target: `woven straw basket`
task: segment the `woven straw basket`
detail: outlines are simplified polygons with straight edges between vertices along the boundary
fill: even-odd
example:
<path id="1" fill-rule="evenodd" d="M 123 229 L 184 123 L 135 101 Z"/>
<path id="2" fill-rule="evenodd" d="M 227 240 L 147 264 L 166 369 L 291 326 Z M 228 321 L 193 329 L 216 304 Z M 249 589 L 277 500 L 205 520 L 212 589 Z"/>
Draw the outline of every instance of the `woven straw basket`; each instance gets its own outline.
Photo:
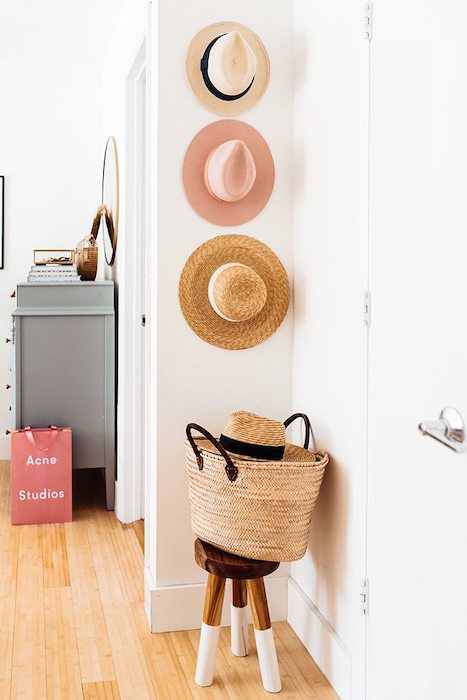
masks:
<path id="1" fill-rule="evenodd" d="M 299 560 L 304 555 L 308 544 L 312 513 L 318 496 L 325 468 L 329 460 L 328 454 L 321 451 L 313 453 L 304 448 L 287 444 L 283 459 L 279 461 L 240 459 L 227 452 L 217 440 L 201 426 L 190 423 L 187 427 L 186 460 L 193 533 L 201 539 L 231 553 L 248 558 L 282 562 Z M 206 438 L 194 440 L 192 436 L 193 429 L 203 434 Z M 308 419 L 302 414 L 297 414 L 285 422 L 286 427 L 298 415 Z M 306 447 L 310 430 L 308 421 Z"/>

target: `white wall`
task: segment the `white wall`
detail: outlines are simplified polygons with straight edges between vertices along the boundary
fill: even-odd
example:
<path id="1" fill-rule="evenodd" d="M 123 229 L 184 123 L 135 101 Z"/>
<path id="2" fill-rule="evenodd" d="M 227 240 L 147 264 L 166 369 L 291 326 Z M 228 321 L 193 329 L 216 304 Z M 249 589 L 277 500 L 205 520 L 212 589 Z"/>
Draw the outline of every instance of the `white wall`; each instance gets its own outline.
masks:
<path id="1" fill-rule="evenodd" d="M 158 264 L 157 373 L 157 526 L 156 559 L 153 574 L 157 590 L 154 596 L 153 625 L 160 624 L 162 613 L 176 586 L 183 585 L 186 596 L 178 601 L 186 606 L 186 620 L 190 615 L 189 589 L 205 580 L 205 575 L 194 563 L 184 455 L 184 428 L 189 421 L 196 421 L 218 434 L 232 410 L 246 409 L 283 420 L 292 409 L 291 369 L 292 349 L 292 314 L 290 310 L 280 329 L 262 345 L 243 351 L 227 351 L 207 344 L 195 335 L 185 322 L 178 304 L 178 281 L 185 261 L 200 243 L 220 233 L 239 232 L 259 238 L 275 251 L 290 271 L 292 254 L 291 139 L 292 131 L 291 4 L 282 0 L 237 0 L 206 0 L 201 3 L 161 0 L 158 4 L 158 121 L 158 258 Z M 271 61 L 271 80 L 265 95 L 255 108 L 241 117 L 260 130 L 271 147 L 276 167 L 276 182 L 271 200 L 261 214 L 250 223 L 231 229 L 213 225 L 199 218 L 185 198 L 180 176 L 185 150 L 197 131 L 217 118 L 199 105 L 192 93 L 184 74 L 185 54 L 191 39 L 205 25 L 226 19 L 246 24 L 257 32 L 266 45 Z"/>
<path id="2" fill-rule="evenodd" d="M 64 3 L 59 0 L 45 0 L 40 3 L 3 3 L 0 31 L 0 66 L 2 103 L 0 117 L 0 174 L 5 175 L 5 269 L 0 272 L 0 458 L 9 456 L 9 439 L 3 436 L 5 429 L 10 426 L 10 395 L 4 388 L 9 380 L 9 347 L 3 340 L 10 335 L 10 315 L 16 303 L 8 297 L 19 281 L 24 281 L 32 261 L 32 249 L 44 247 L 72 247 L 89 232 L 95 208 L 99 202 L 102 152 L 101 125 L 101 79 L 103 48 L 118 0 L 103 0 L 99 2 Z"/>
<path id="3" fill-rule="evenodd" d="M 100 270 L 101 274 L 117 281 L 124 278 L 125 270 L 124 252 L 126 245 L 127 235 L 132 235 L 133 231 L 127 231 L 126 211 L 127 165 L 126 100 L 127 79 L 139 49 L 145 37 L 147 24 L 147 0 L 119 0 L 119 10 L 115 18 L 115 26 L 106 43 L 105 59 L 103 69 L 101 141 L 101 159 L 103 159 L 105 145 L 108 137 L 112 135 L 116 140 L 119 160 L 120 190 L 119 234 L 116 258 L 113 268 L 108 268 L 103 255 L 100 256 L 101 265 Z"/>
<path id="4" fill-rule="evenodd" d="M 309 550 L 303 560 L 292 565 L 289 595 L 289 620 L 342 698 L 349 698 L 353 685 L 354 697 L 361 697 L 356 685 L 364 635 L 364 623 L 359 616 L 359 577 L 364 575 L 364 510 L 366 455 L 366 332 L 362 318 L 363 294 L 366 284 L 366 196 L 368 43 L 363 40 L 362 3 L 356 0 L 328 3 L 315 0 L 294 0 L 295 89 L 294 114 L 294 153 L 295 197 L 294 222 L 295 316 L 293 370 L 293 406 L 310 414 L 319 447 L 329 450 L 332 457 L 315 511 Z"/>

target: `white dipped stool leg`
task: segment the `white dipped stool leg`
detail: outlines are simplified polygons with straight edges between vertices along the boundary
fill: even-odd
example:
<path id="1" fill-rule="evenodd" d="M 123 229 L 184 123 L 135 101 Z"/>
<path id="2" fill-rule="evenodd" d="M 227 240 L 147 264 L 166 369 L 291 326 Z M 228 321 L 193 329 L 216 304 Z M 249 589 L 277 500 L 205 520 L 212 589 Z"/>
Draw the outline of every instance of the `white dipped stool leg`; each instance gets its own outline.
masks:
<path id="1" fill-rule="evenodd" d="M 231 650 L 233 655 L 239 657 L 247 656 L 248 652 L 248 630 L 247 607 L 238 608 L 233 605 L 231 607 Z"/>
<path id="2" fill-rule="evenodd" d="M 204 609 L 199 646 L 195 678 L 195 682 L 200 686 L 209 686 L 213 683 L 218 645 L 221 618 L 225 587 L 225 578 L 218 577 L 212 574 L 209 574 L 206 592 Z"/>
<path id="3" fill-rule="evenodd" d="M 280 691 L 282 687 L 275 646 L 272 628 L 264 630 L 259 630 L 255 629 L 255 636 L 258 658 L 262 679 L 262 683 L 265 690 L 269 692 L 275 693 Z"/>
<path id="4" fill-rule="evenodd" d="M 203 687 L 212 685 L 215 669 L 218 644 L 220 630 L 220 626 L 212 626 L 202 622 L 196 669 L 195 680 L 196 684 Z"/>
<path id="5" fill-rule="evenodd" d="M 267 600 L 263 578 L 253 579 L 247 581 L 248 590 L 253 616 L 255 632 L 255 637 L 263 687 L 267 691 L 273 693 L 280 692 L 282 688 L 274 640 L 269 614 Z"/>
<path id="6" fill-rule="evenodd" d="M 232 584 L 231 628 L 231 648 L 232 654 L 239 657 L 245 657 L 248 653 L 248 630 L 247 607 L 247 593 L 246 582 L 243 580 L 233 579 Z"/>

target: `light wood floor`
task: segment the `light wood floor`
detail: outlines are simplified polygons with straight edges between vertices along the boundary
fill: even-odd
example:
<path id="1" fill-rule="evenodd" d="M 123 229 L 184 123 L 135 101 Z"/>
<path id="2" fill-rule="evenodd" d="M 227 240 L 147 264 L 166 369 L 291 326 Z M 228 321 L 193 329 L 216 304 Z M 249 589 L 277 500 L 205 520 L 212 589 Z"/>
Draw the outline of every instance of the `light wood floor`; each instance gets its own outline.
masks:
<path id="1" fill-rule="evenodd" d="M 123 525 L 103 508 L 103 495 L 95 473 L 81 472 L 74 486 L 79 503 L 74 510 L 74 522 L 61 525 L 9 526 L 9 464 L 0 461 L 0 699 L 49 700 L 86 700 L 103 698 L 177 700 L 181 698 L 247 700 L 272 697 L 261 686 L 253 635 L 250 629 L 251 654 L 244 659 L 232 657 L 229 648 L 229 628 L 222 629 L 215 681 L 211 688 L 201 689 L 193 682 L 199 631 L 158 634 L 149 634 L 143 606 L 143 531 L 140 523 Z M 336 700 L 336 695 L 287 623 L 275 623 L 274 628 L 283 684 L 281 697 L 314 700 Z"/>

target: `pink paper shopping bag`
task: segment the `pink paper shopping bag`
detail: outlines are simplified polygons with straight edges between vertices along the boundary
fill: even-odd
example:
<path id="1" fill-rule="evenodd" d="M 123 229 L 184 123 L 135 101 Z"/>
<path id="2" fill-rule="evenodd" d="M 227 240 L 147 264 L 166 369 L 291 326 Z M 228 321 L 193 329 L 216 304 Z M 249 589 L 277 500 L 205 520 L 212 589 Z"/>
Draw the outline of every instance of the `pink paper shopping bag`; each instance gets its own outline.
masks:
<path id="1" fill-rule="evenodd" d="M 27 428 L 11 431 L 11 524 L 34 524 L 67 522 L 72 520 L 72 432 L 70 428 L 58 428 L 54 426 L 47 428 Z"/>

